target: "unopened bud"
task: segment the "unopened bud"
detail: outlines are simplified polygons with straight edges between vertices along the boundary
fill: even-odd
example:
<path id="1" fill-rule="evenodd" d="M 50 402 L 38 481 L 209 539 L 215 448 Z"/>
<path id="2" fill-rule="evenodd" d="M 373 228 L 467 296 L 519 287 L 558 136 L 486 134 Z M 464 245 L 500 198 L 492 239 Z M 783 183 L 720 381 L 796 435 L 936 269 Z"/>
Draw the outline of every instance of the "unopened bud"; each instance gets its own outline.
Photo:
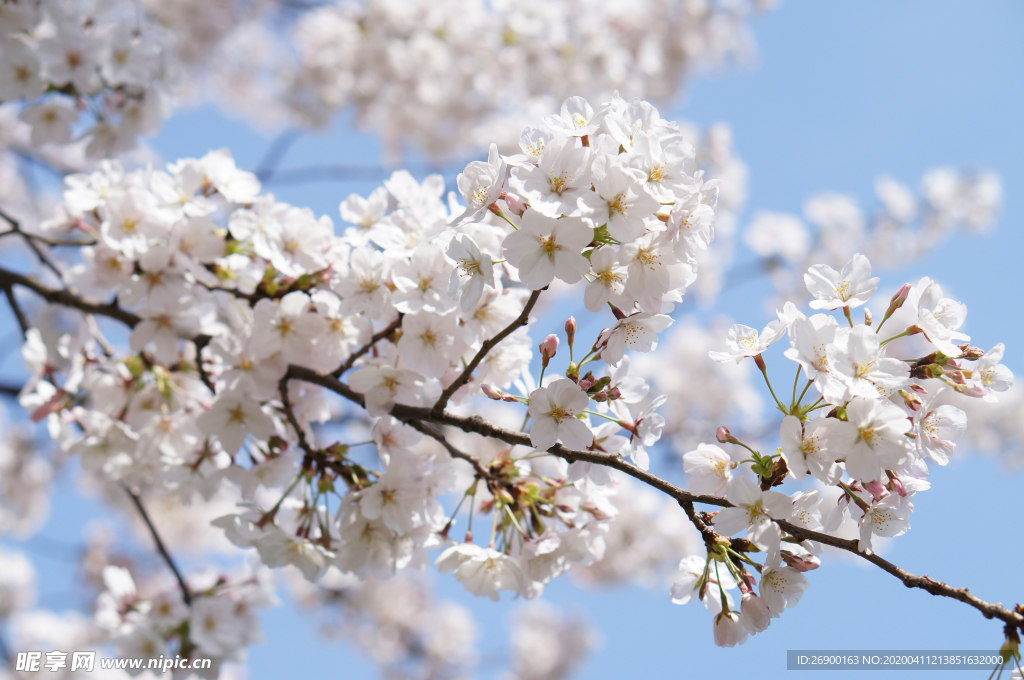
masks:
<path id="1" fill-rule="evenodd" d="M 885 494 L 887 490 L 883 484 L 879 481 L 875 480 L 876 481 L 864 482 L 863 485 L 864 489 L 872 493 L 875 501 L 879 501 Z"/>
<path id="2" fill-rule="evenodd" d="M 503 193 L 502 197 L 510 209 L 518 216 L 522 216 L 526 209 L 527 205 L 526 201 L 522 198 L 515 194 L 504 192 Z"/>
<path id="3" fill-rule="evenodd" d="M 908 283 L 903 286 L 891 299 L 891 301 L 886 313 L 886 317 L 888 317 L 898 309 L 901 308 L 908 298 L 913 286 Z"/>
<path id="4" fill-rule="evenodd" d="M 865 308 L 864 313 L 865 325 L 870 327 L 873 321 L 873 317 L 870 311 Z"/>
<path id="5" fill-rule="evenodd" d="M 591 397 L 594 401 L 599 402 L 603 402 L 608 400 L 608 394 L 605 392 L 599 392 Z"/>
<path id="6" fill-rule="evenodd" d="M 546 368 L 552 356 L 553 358 L 556 354 L 559 342 L 558 338 L 555 334 L 550 334 L 539 344 L 539 350 L 543 358 L 542 361 L 542 365 Z"/>
<path id="7" fill-rule="evenodd" d="M 802 572 L 810 571 L 819 568 L 821 564 L 820 560 L 815 556 L 811 554 L 803 556 L 784 551 L 782 551 L 781 556 L 787 565 Z"/>
<path id="8" fill-rule="evenodd" d="M 892 490 L 902 497 L 905 497 L 909 494 L 895 471 L 886 470 L 889 477 Z"/>
<path id="9" fill-rule="evenodd" d="M 717 429 L 716 436 L 717 440 L 721 443 L 734 443 L 737 441 L 731 434 L 729 428 L 722 426 Z"/>
<path id="10" fill-rule="evenodd" d="M 977 361 L 984 357 L 985 352 L 979 348 L 967 346 L 963 348 L 963 354 L 962 358 L 969 361 Z"/>
<path id="11" fill-rule="evenodd" d="M 903 388 L 897 392 L 904 400 L 907 407 L 916 412 L 923 406 L 923 402 L 920 397 L 905 390 Z"/>
<path id="12" fill-rule="evenodd" d="M 916 384 L 912 384 L 909 388 L 918 393 L 927 395 L 927 390 L 923 386 Z"/>
<path id="13" fill-rule="evenodd" d="M 481 389 L 486 396 L 491 399 L 496 400 L 501 400 L 504 394 L 501 389 L 489 384 L 482 384 Z"/>
<path id="14" fill-rule="evenodd" d="M 577 329 L 577 323 L 574 317 L 570 316 L 565 324 L 565 329 L 569 346 L 572 347 L 574 343 L 575 334 Z"/>
<path id="15" fill-rule="evenodd" d="M 625 319 L 627 315 L 619 308 L 613 304 L 610 304 L 612 310 L 617 320 Z"/>
<path id="16" fill-rule="evenodd" d="M 620 399 L 622 395 L 620 389 L 616 386 L 612 386 L 607 392 L 609 399 L 613 400 Z"/>
<path id="17" fill-rule="evenodd" d="M 593 385 L 591 381 L 587 379 L 581 379 L 578 384 L 580 388 L 584 391 L 588 391 Z"/>
<path id="18" fill-rule="evenodd" d="M 958 370 L 948 371 L 947 374 L 951 380 L 955 383 L 959 385 L 966 385 L 966 380 L 964 374 Z"/>

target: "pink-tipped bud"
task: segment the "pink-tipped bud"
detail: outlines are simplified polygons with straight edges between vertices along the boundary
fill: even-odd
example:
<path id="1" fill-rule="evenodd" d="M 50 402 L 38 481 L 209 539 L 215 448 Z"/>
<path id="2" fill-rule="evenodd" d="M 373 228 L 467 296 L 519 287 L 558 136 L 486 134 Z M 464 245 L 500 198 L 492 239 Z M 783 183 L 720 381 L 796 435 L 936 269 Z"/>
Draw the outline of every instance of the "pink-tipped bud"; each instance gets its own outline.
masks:
<path id="1" fill-rule="evenodd" d="M 979 360 L 985 356 L 985 352 L 979 348 L 967 346 L 963 351 L 963 359 L 971 361 L 975 361 Z"/>
<path id="2" fill-rule="evenodd" d="M 518 216 L 522 216 L 527 207 L 527 202 L 522 198 L 515 194 L 504 192 L 502 197 L 509 208 L 511 210 Z"/>
<path id="3" fill-rule="evenodd" d="M 613 386 L 607 390 L 607 395 L 610 400 L 616 400 L 622 398 L 621 392 L 617 386 Z"/>
<path id="4" fill-rule="evenodd" d="M 600 392 L 591 397 L 594 401 L 599 402 L 603 402 L 608 400 L 608 394 L 605 392 Z"/>
<path id="5" fill-rule="evenodd" d="M 488 384 L 482 384 L 481 389 L 486 396 L 491 399 L 496 400 L 501 400 L 504 395 L 502 390 L 492 385 Z"/>
<path id="6" fill-rule="evenodd" d="M 568 343 L 571 348 L 574 344 L 574 340 L 577 328 L 577 323 L 574 317 L 570 316 L 565 324 L 565 331 L 567 335 Z"/>
<path id="7" fill-rule="evenodd" d="M 517 400 L 515 396 L 506 393 L 502 395 L 501 400 L 507 402 L 516 402 Z"/>
<path id="8" fill-rule="evenodd" d="M 901 388 L 898 392 L 900 396 L 904 399 L 905 405 L 913 411 L 919 411 L 923 405 L 923 401 L 920 397 Z"/>
<path id="9" fill-rule="evenodd" d="M 890 480 L 893 490 L 897 493 L 902 497 L 906 497 L 908 493 L 898 476 L 893 472 L 889 472 Z"/>
<path id="10" fill-rule="evenodd" d="M 891 299 L 891 301 L 886 313 L 886 317 L 887 317 L 894 313 L 897 309 L 901 308 L 908 298 L 913 286 L 908 283 L 903 286 Z"/>
<path id="11" fill-rule="evenodd" d="M 551 358 L 555 356 L 558 348 L 559 340 L 557 336 L 553 334 L 549 334 L 539 345 L 539 350 L 542 356 L 542 365 L 546 368 Z"/>
<path id="12" fill-rule="evenodd" d="M 865 482 L 863 483 L 864 489 L 871 492 L 876 502 L 883 498 L 887 491 L 884 485 L 876 479 L 875 481 Z"/>
<path id="13" fill-rule="evenodd" d="M 716 436 L 717 440 L 721 443 L 732 443 L 736 441 L 732 436 L 729 429 L 724 426 L 722 426 L 717 429 Z"/>
<path id="14" fill-rule="evenodd" d="M 787 565 L 802 572 L 810 571 L 819 568 L 821 565 L 820 559 L 813 555 L 809 554 L 805 556 L 800 556 L 782 550 L 781 556 Z"/>
<path id="15" fill-rule="evenodd" d="M 910 386 L 910 389 L 920 394 L 928 394 L 927 390 L 922 386 L 915 383 Z"/>
<path id="16" fill-rule="evenodd" d="M 982 398 L 986 396 L 987 390 L 982 387 L 974 385 L 954 385 L 954 389 L 958 392 L 967 396 L 975 398 Z"/>
<path id="17" fill-rule="evenodd" d="M 947 375 L 952 381 L 954 383 L 958 385 L 966 385 L 966 380 L 964 374 L 958 370 L 948 371 Z"/>
<path id="18" fill-rule="evenodd" d="M 625 312 L 613 304 L 610 304 L 613 313 L 617 320 L 624 320 L 627 316 Z"/>
<path id="19" fill-rule="evenodd" d="M 578 384 L 580 388 L 584 391 L 588 391 L 593 385 L 591 381 L 587 379 L 581 379 Z"/>

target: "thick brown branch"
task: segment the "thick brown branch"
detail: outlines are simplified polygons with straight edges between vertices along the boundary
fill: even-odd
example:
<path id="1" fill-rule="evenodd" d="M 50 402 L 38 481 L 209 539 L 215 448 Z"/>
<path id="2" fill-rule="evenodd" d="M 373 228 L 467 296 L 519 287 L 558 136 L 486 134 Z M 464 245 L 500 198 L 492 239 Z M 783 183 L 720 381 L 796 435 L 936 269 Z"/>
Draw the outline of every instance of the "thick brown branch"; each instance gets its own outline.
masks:
<path id="1" fill-rule="evenodd" d="M 464 385 L 471 379 L 473 372 L 490 351 L 504 339 L 521 327 L 527 325 L 529 321 L 529 316 L 539 297 L 542 290 L 535 290 L 531 294 L 521 314 L 507 326 L 490 339 L 484 341 L 480 349 L 463 371 L 442 393 L 432 409 L 435 417 L 442 413 L 451 397 Z"/>
<path id="2" fill-rule="evenodd" d="M 86 313 L 94 314 L 115 319 L 133 328 L 141 321 L 139 316 L 112 303 L 103 303 L 86 299 L 63 289 L 50 287 L 31 278 L 0 267 L 0 286 L 5 287 L 16 285 L 28 288 L 44 299 L 51 303 L 77 309 Z"/>
<path id="3" fill-rule="evenodd" d="M 173 573 L 177 581 L 182 592 L 183 600 L 187 605 L 191 605 L 192 597 L 190 592 L 182 575 L 156 529 L 142 503 L 140 496 L 126 486 L 122 485 L 126 492 L 130 497 L 145 523 L 153 538 L 158 551 Z"/>
<path id="4" fill-rule="evenodd" d="M 337 369 L 331 374 L 336 377 L 340 377 L 354 365 L 357 360 L 371 350 L 379 341 L 395 332 L 402 325 L 403 314 L 399 313 L 395 321 L 379 332 L 373 335 L 368 343 L 359 348 Z"/>

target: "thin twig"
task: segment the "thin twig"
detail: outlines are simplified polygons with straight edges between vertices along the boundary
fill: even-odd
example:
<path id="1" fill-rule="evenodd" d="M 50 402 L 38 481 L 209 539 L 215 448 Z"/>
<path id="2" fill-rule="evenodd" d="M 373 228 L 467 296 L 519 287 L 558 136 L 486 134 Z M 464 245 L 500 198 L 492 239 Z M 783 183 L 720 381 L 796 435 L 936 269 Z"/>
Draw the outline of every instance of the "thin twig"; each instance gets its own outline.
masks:
<path id="1" fill-rule="evenodd" d="M 140 496 L 128 487 L 122 484 L 123 487 L 132 500 L 149 530 L 155 542 L 158 551 L 173 573 L 181 589 L 184 602 L 189 606 L 192 602 L 192 597 L 190 592 L 182 575 L 156 529 L 142 503 Z"/>
<path id="2" fill-rule="evenodd" d="M 33 250 L 40 262 L 51 270 L 57 277 L 58 281 L 63 281 L 63 273 L 37 245 L 36 240 L 46 241 L 42 237 L 38 237 L 23 231 L 19 221 L 0 208 L 0 216 L 11 225 L 12 231 L 21 235 L 28 246 Z"/>
<path id="3" fill-rule="evenodd" d="M 482 464 L 478 458 L 459 449 L 450 444 L 442 433 L 431 426 L 419 420 L 410 420 L 406 423 L 415 429 L 439 442 L 452 456 L 469 462 L 475 470 L 477 476 L 487 479 L 495 479 L 495 476 Z"/>
<path id="4" fill-rule="evenodd" d="M 139 316 L 118 306 L 114 303 L 104 303 L 85 299 L 64 289 L 51 287 L 26 276 L 0 267 L 0 286 L 18 285 L 29 288 L 49 302 L 72 308 L 78 309 L 84 312 L 113 318 L 133 328 L 141 321 Z"/>
<path id="5" fill-rule="evenodd" d="M 289 129 L 281 133 L 272 143 L 258 164 L 254 173 L 261 182 L 268 182 L 277 171 L 279 165 L 290 148 L 301 136 L 302 131 L 297 129 Z"/>
<path id="6" fill-rule="evenodd" d="M 13 285 L 9 283 L 0 284 L 7 299 L 13 313 L 16 318 L 21 330 L 23 338 L 27 337 L 27 334 L 31 326 L 24 312 L 21 308 L 13 292 Z"/>
<path id="7" fill-rule="evenodd" d="M 370 341 L 358 349 L 337 369 L 332 374 L 334 377 L 339 378 L 354 365 L 357 360 L 371 350 L 377 342 L 395 332 L 402 325 L 403 314 L 399 313 L 397 318 L 385 328 L 372 336 Z"/>
<path id="8" fill-rule="evenodd" d="M 505 338 L 521 327 L 528 324 L 530 314 L 538 300 L 543 289 L 532 292 L 524 307 L 521 314 L 507 326 L 490 339 L 484 341 L 480 349 L 462 372 L 442 393 L 433 407 L 432 411 L 436 416 L 442 413 L 451 397 L 464 385 L 471 379 L 473 372 L 488 353 Z"/>

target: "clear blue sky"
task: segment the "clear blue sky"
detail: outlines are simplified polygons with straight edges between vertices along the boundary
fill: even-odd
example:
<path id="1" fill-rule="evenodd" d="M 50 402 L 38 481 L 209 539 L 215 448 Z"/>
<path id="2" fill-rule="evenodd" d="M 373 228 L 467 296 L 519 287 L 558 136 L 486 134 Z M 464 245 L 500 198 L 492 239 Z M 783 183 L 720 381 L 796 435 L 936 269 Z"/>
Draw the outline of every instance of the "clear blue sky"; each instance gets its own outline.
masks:
<path id="1" fill-rule="evenodd" d="M 733 126 L 737 148 L 751 168 L 750 208 L 799 213 L 805 197 L 824 189 L 854 194 L 870 207 L 874 179 L 884 172 L 915 187 L 924 171 L 937 166 L 973 164 L 1001 173 L 1007 204 L 994 235 L 956 238 L 931 257 L 896 275 L 883 276 L 882 288 L 929 275 L 949 286 L 969 307 L 968 331 L 982 348 L 1005 340 L 1008 366 L 1022 374 L 1020 271 L 1024 186 L 1024 2 L 987 2 L 846 0 L 842 1 L 784 0 L 780 8 L 753 23 L 762 63 L 749 71 L 693 83 L 687 102 L 664 114 L 707 123 L 724 120 Z M 557 603 L 582 609 L 605 637 L 605 646 L 588 661 L 580 678 L 685 678 L 717 672 L 723 677 L 784 677 L 787 649 L 985 649 L 1001 643 L 1001 628 L 964 605 L 908 589 L 870 564 L 828 563 L 810 576 L 811 587 L 800 604 L 740 649 L 722 650 L 711 645 L 710 617 L 699 605 L 675 606 L 665 593 L 627 587 L 604 591 L 579 591 L 563 580 L 550 587 L 546 596 Z M 933 489 L 921 495 L 909 534 L 897 540 L 888 557 L 905 568 L 972 589 L 979 597 L 1008 604 L 1024 599 L 1021 585 L 1023 496 L 1021 474 L 1011 474 L 989 459 L 969 458 L 932 471 Z M 262 618 L 269 643 L 252 649 L 249 663 L 252 680 L 307 677 L 375 678 L 372 668 L 342 646 L 322 644 L 304 615 L 285 608 L 269 612 Z M 169 123 L 154 145 L 167 159 L 200 155 L 212 148 L 230 147 L 242 166 L 254 167 L 270 141 L 207 108 L 182 114 Z M 375 140 L 339 127 L 327 136 L 305 136 L 292 149 L 283 167 L 316 163 L 378 163 Z M 337 217 L 337 205 L 350 191 L 369 192 L 381 177 L 369 182 L 325 182 L 296 187 L 270 187 L 279 197 Z M 440 577 L 438 592 L 470 607 L 489 631 L 480 648 L 486 654 L 503 646 L 503 622 L 517 603 L 475 600 L 447 577 Z M 764 321 L 759 282 L 750 282 L 725 295 L 718 309 L 755 327 Z M 93 506 L 67 496 L 54 504 L 54 519 L 42 533 L 71 540 L 80 535 L 81 523 L 66 518 Z M 44 605 L 62 609 L 66 566 L 32 552 L 44 574 Z M 849 672 L 841 677 L 887 678 L 892 674 Z M 933 673 L 929 678 L 983 675 Z"/>

